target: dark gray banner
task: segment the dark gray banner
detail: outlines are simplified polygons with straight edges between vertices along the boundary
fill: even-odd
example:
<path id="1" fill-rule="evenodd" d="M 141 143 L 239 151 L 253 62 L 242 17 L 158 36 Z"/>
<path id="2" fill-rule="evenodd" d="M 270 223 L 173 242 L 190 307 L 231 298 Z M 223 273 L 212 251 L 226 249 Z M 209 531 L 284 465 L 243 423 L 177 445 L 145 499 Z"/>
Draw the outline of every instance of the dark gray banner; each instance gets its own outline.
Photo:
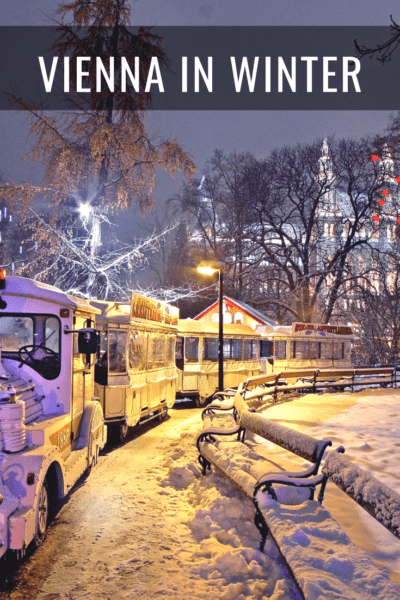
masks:
<path id="1" fill-rule="evenodd" d="M 400 106 L 400 48 L 394 53 L 390 62 L 383 65 L 375 59 L 357 57 L 355 43 L 371 48 L 385 42 L 390 36 L 389 27 L 157 27 L 150 30 L 162 38 L 161 46 L 168 60 L 168 69 L 155 57 L 145 66 L 138 51 L 138 62 L 111 51 L 101 57 L 92 54 L 90 43 L 86 52 L 75 57 L 70 53 L 64 57 L 54 48 L 62 33 L 57 28 L 41 27 L 0 27 L 0 110 L 31 107 L 53 110 L 115 107 L 114 98 L 118 95 L 118 107 L 125 95 L 151 97 L 153 110 L 398 110 Z M 86 30 L 73 30 L 80 40 L 85 40 Z M 129 28 L 134 40 L 138 28 Z M 103 104 L 95 104 L 101 95 L 104 99 Z M 142 74 L 137 78 L 137 66 Z M 132 108 L 132 103 L 127 103 L 126 109 Z"/>

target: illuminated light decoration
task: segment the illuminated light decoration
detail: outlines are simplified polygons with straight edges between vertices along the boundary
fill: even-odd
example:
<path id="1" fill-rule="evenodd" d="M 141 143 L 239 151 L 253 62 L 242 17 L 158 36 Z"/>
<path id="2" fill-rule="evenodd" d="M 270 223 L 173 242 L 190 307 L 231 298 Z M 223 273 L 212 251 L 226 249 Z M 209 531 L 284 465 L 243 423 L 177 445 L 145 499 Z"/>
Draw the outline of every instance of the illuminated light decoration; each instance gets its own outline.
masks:
<path id="1" fill-rule="evenodd" d="M 374 215 L 372 218 L 372 220 L 376 222 L 379 221 L 379 217 L 378 215 Z"/>
<path id="2" fill-rule="evenodd" d="M 5 269 L 0 269 L 0 289 L 5 289 L 6 273 Z"/>
<path id="3" fill-rule="evenodd" d="M 389 192 L 386 188 L 385 190 L 383 190 L 382 194 L 385 198 L 388 194 Z"/>
<path id="4" fill-rule="evenodd" d="M 385 204 L 385 200 L 381 199 L 378 201 L 378 203 L 381 207 L 382 206 Z"/>
<path id="5" fill-rule="evenodd" d="M 82 219 L 88 219 L 91 213 L 91 207 L 89 203 L 81 203 L 79 207 L 79 212 Z"/>
<path id="6" fill-rule="evenodd" d="M 399 176 L 397 177 L 396 178 L 396 182 L 400 183 L 400 176 Z"/>
<path id="7" fill-rule="evenodd" d="M 374 163 L 375 162 L 379 160 L 379 155 L 375 154 L 371 154 L 371 159 Z"/>
<path id="8" fill-rule="evenodd" d="M 400 224 L 400 217 L 397 218 L 397 223 Z"/>

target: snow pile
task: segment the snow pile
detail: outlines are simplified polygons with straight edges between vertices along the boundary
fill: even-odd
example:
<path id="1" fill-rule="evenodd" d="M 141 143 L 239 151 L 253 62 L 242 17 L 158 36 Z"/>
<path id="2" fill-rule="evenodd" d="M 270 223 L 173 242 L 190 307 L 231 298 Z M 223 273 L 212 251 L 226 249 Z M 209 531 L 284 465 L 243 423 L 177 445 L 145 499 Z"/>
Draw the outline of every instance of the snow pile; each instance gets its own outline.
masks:
<path id="1" fill-rule="evenodd" d="M 387 575 L 378 571 L 368 556 L 354 545 L 328 511 L 316 502 L 310 501 L 298 506 L 292 507 L 281 505 L 268 497 L 258 493 L 259 505 L 266 519 L 271 532 L 282 551 L 303 591 L 306 600 L 350 599 L 355 600 L 398 600 L 400 595 L 392 585 Z"/>
<path id="2" fill-rule="evenodd" d="M 323 472 L 328 475 L 330 479 L 363 507 L 395 535 L 400 539 L 400 495 L 386 485 L 380 482 L 355 464 L 350 461 L 346 456 L 334 452 L 330 452 L 327 457 L 323 468 Z M 370 448 L 367 443 L 367 449 Z"/>

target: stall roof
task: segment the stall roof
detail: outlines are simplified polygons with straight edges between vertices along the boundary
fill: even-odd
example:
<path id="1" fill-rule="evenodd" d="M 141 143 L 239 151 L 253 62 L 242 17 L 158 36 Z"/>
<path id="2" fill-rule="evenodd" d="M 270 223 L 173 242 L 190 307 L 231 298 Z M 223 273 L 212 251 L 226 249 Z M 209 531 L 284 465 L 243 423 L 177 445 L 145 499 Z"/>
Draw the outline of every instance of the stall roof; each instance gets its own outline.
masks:
<path id="1" fill-rule="evenodd" d="M 219 328 L 219 323 L 210 323 L 198 321 L 191 319 L 180 319 L 178 326 L 178 333 L 206 333 L 218 336 Z M 254 337 L 259 335 L 249 326 L 240 324 L 224 324 L 223 329 L 224 335 L 246 335 Z"/>
<path id="2" fill-rule="evenodd" d="M 237 300 L 227 296 L 223 296 L 223 300 L 232 304 L 257 321 L 262 325 L 277 326 L 277 323 L 259 311 L 255 309 L 246 303 Z M 217 301 L 193 318 L 196 320 L 199 320 L 212 310 L 218 307 L 220 301 Z"/>

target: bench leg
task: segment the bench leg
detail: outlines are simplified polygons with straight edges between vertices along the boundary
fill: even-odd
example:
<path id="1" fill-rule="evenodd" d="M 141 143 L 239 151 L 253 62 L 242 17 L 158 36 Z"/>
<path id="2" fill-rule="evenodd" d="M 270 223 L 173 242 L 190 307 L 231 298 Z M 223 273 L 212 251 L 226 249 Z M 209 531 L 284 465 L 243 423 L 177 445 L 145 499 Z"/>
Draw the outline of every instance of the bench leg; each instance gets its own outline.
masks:
<path id="1" fill-rule="evenodd" d="M 254 520 L 255 525 L 260 533 L 261 537 L 260 544 L 260 551 L 263 552 L 269 530 L 265 520 L 262 514 L 259 510 L 257 504 L 256 507 L 256 511 L 255 515 Z"/>
<path id="2" fill-rule="evenodd" d="M 240 428 L 238 432 L 237 440 L 243 443 L 244 443 L 245 439 L 246 430 L 244 428 Z"/>
<path id="3" fill-rule="evenodd" d="M 198 460 L 202 468 L 202 473 L 205 477 L 207 469 L 208 470 L 211 470 L 211 464 L 204 456 L 200 454 L 198 458 Z"/>

